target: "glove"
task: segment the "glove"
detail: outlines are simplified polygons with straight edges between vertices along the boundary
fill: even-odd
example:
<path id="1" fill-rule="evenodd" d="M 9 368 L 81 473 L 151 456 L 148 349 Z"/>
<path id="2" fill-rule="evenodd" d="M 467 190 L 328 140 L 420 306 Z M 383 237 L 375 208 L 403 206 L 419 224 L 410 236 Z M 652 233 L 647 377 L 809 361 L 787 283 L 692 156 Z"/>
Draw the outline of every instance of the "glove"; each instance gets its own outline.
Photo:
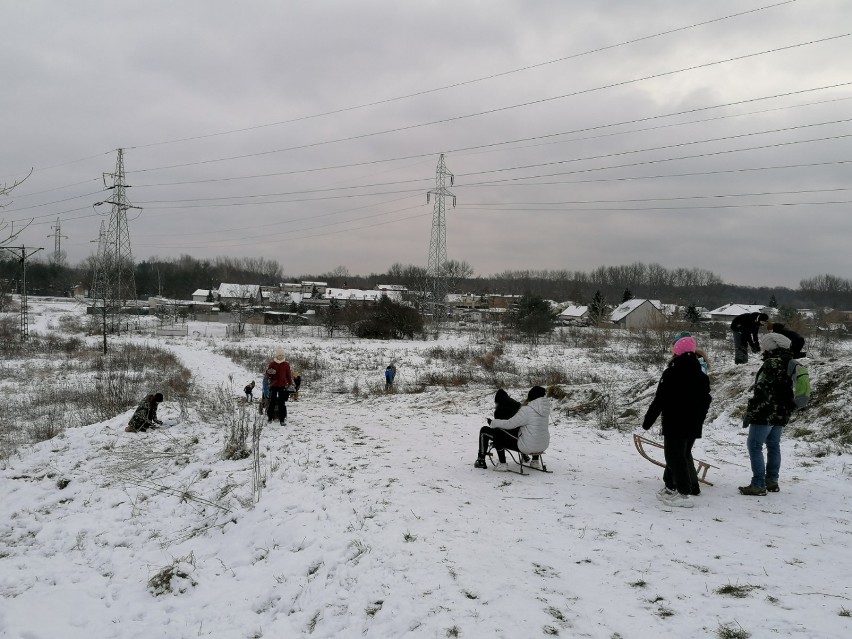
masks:
<path id="1" fill-rule="evenodd" d="M 487 418 L 487 423 L 490 425 L 492 421 L 492 419 L 491 418 Z"/>
<path id="2" fill-rule="evenodd" d="M 645 423 L 644 424 L 643 422 L 642 427 L 645 431 L 647 431 L 651 428 L 651 424 Z"/>
<path id="3" fill-rule="evenodd" d="M 748 417 L 749 416 L 743 416 L 742 423 L 742 428 L 748 428 L 750 425 L 750 421 Z"/>

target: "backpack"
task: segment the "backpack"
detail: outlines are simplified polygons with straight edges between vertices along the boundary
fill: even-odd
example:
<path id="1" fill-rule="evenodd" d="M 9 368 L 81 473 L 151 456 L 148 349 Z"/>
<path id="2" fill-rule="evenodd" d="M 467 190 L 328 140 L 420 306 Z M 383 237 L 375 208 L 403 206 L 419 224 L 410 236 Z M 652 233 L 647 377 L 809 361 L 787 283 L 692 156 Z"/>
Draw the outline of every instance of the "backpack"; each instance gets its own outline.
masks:
<path id="1" fill-rule="evenodd" d="M 791 379 L 793 390 L 793 402 L 796 410 L 801 410 L 808 406 L 811 390 L 809 375 L 807 368 L 796 359 L 793 359 L 788 362 L 787 373 Z"/>

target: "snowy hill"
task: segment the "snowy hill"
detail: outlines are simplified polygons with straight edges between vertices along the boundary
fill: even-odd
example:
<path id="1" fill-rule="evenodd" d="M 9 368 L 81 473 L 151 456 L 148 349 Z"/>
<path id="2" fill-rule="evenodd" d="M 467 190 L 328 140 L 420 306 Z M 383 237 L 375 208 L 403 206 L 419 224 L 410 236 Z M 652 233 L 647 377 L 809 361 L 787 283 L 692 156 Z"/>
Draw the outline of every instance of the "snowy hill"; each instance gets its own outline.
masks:
<path id="1" fill-rule="evenodd" d="M 253 460 L 223 461 L 223 430 L 203 400 L 186 407 L 166 399 L 160 411 L 167 427 L 151 433 L 123 433 L 129 412 L 103 422 L 67 430 L 4 461 L 0 481 L 0 637 L 48 637 L 491 637 L 540 636 L 623 638 L 659 636 L 848 637 L 852 631 L 852 497 L 850 457 L 839 430 L 825 442 L 826 429 L 850 424 L 847 359 L 811 362 L 816 404 L 790 425 L 782 443 L 782 492 L 764 497 L 741 497 L 735 489 L 751 478 L 739 416 L 758 362 L 735 368 L 724 351 L 712 352 L 714 405 L 695 455 L 714 464 L 695 509 L 674 513 L 655 500 L 662 470 L 638 456 L 631 443 L 662 367 L 594 358 L 586 349 L 555 345 L 536 348 L 506 345 L 501 352 L 511 395 L 521 398 L 536 370 L 560 366 L 566 371 L 568 396 L 554 403 L 552 443 L 545 460 L 552 474 L 519 475 L 474 469 L 477 431 L 492 408 L 494 386 L 480 380 L 472 364 L 451 365 L 434 349 L 487 350 L 457 337 L 440 343 L 329 341 L 303 335 L 246 338 L 235 346 L 267 354 L 281 342 L 292 356 L 313 357 L 321 382 L 306 376 L 302 400 L 291 403 L 287 426 L 263 423 L 261 464 L 265 482 L 258 504 L 253 497 Z M 199 394 L 209 399 L 220 385 L 232 383 L 235 412 L 243 383 L 258 375 L 222 355 L 223 339 L 192 335 L 163 342 L 193 372 Z M 611 398 L 619 428 L 600 429 L 600 411 L 583 409 L 603 388 Z M 395 394 L 379 393 L 382 369 L 392 357 L 399 365 L 401 386 Z M 472 382 L 447 387 L 423 385 L 428 378 L 467 370 Z"/>

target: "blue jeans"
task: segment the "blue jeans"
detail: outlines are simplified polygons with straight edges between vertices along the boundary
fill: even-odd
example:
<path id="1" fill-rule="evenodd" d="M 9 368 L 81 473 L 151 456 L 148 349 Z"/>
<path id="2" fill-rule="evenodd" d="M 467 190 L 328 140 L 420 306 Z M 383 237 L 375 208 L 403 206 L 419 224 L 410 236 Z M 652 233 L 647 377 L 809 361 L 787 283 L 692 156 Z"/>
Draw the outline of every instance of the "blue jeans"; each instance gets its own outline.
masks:
<path id="1" fill-rule="evenodd" d="M 752 424 L 749 428 L 747 444 L 753 476 L 751 484 L 758 487 L 765 488 L 767 483 L 778 483 L 779 473 L 781 461 L 780 442 L 783 427 L 776 425 L 758 425 Z M 764 444 L 767 450 L 766 462 L 764 462 L 763 449 Z"/>

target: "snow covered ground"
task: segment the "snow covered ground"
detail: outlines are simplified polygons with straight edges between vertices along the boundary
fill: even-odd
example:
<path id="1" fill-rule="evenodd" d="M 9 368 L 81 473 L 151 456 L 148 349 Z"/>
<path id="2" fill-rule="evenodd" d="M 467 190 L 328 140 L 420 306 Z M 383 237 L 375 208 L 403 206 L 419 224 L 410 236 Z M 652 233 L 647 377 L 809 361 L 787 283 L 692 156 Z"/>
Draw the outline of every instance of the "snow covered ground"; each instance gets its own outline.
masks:
<path id="1" fill-rule="evenodd" d="M 629 428 L 601 430 L 592 415 L 566 412 L 572 401 L 554 401 L 551 447 L 544 459 L 552 473 L 523 476 L 473 468 L 478 430 L 493 407 L 493 387 L 483 383 L 385 395 L 376 391 L 389 358 L 398 361 L 402 391 L 432 365 L 426 351 L 437 343 L 352 341 L 286 334 L 281 337 L 251 337 L 238 344 L 271 354 L 274 344 L 335 362 L 320 385 L 306 377 L 302 400 L 290 403 L 288 425 L 263 425 L 262 446 L 266 483 L 258 504 L 252 498 L 252 459 L 222 461 L 223 427 L 166 399 L 159 412 L 168 427 L 152 433 L 123 433 L 130 411 L 29 447 L 0 465 L 0 636 L 26 639 L 112 637 L 532 637 L 852 637 L 852 458 L 788 436 L 783 441 L 781 493 L 743 498 L 735 488 L 750 481 L 745 436 L 736 416 L 758 363 L 734 368 L 727 354 L 712 352 L 714 406 L 695 455 L 714 464 L 695 509 L 668 510 L 655 499 L 662 470 L 637 455 Z M 505 346 L 519 368 L 543 362 L 618 380 L 619 403 L 637 408 L 636 431 L 661 367 L 594 363 L 581 348 Z M 205 325 L 184 338 L 162 338 L 193 373 L 200 393 L 232 382 L 236 399 L 247 380 L 260 377 L 220 354 L 224 338 Z M 812 364 L 812 376 L 833 374 L 845 365 L 843 359 Z M 528 384 L 506 389 L 522 399 Z M 461 338 L 447 338 L 446 347 L 468 344 Z M 846 399 L 831 410 L 849 411 Z M 341 392 L 357 382 L 360 393 Z"/>

